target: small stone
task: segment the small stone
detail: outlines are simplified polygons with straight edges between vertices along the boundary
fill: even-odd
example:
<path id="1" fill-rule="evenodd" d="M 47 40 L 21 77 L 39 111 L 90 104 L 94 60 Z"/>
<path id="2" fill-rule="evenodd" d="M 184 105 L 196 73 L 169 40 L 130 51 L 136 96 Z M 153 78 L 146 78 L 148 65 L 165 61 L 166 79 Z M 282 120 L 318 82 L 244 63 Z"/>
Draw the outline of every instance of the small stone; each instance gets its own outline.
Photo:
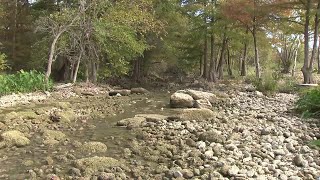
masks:
<path id="1" fill-rule="evenodd" d="M 299 154 L 295 156 L 293 160 L 296 166 L 303 167 L 307 167 L 308 165 L 308 161 L 304 160 L 303 156 L 300 154 Z"/>
<path id="2" fill-rule="evenodd" d="M 177 178 L 182 178 L 183 176 L 183 174 L 179 171 L 174 171 L 173 174 L 174 177 Z"/>
<path id="3" fill-rule="evenodd" d="M 194 177 L 194 173 L 189 169 L 184 169 L 182 172 L 184 178 L 188 178 L 186 179 L 193 178 Z"/>
<path id="4" fill-rule="evenodd" d="M 212 150 L 209 150 L 204 153 L 204 154 L 206 158 L 211 159 L 213 157 L 214 153 Z"/>
<path id="5" fill-rule="evenodd" d="M 202 141 L 198 141 L 200 142 L 197 142 L 197 145 L 198 149 L 205 149 L 206 145 L 206 143 Z"/>
<path id="6" fill-rule="evenodd" d="M 81 175 L 81 171 L 79 169 L 75 168 L 71 168 L 69 171 L 69 174 L 72 176 L 76 176 L 80 177 Z"/>
<path id="7" fill-rule="evenodd" d="M 287 180 L 289 178 L 284 174 L 280 174 L 279 179 L 282 180 Z"/>
<path id="8" fill-rule="evenodd" d="M 233 176 L 237 175 L 240 170 L 236 165 L 234 165 L 228 170 L 228 174 L 231 176 Z"/>

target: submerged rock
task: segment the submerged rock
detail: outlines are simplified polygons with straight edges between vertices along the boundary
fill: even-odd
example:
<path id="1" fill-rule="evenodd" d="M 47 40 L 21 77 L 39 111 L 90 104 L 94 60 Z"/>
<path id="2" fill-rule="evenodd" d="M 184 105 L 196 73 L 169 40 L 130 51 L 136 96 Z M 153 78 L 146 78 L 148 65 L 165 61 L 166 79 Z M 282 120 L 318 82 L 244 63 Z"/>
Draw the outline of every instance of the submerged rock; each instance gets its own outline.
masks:
<path id="1" fill-rule="evenodd" d="M 139 127 L 142 123 L 142 122 L 146 121 L 146 118 L 142 117 L 134 117 L 132 118 L 128 118 L 121 120 L 117 122 L 117 126 L 124 126 L 134 128 Z"/>
<path id="2" fill-rule="evenodd" d="M 84 158 L 76 160 L 73 163 L 75 167 L 81 169 L 84 173 L 88 175 L 103 169 L 120 166 L 120 162 L 117 160 L 113 158 L 109 157 L 100 157 L 96 156 L 94 157 Z"/>
<path id="3" fill-rule="evenodd" d="M 30 140 L 26 137 L 25 138 L 24 134 L 19 131 L 8 131 L 1 134 L 2 141 L 0 147 L 3 146 L 11 147 L 12 146 L 22 147 L 30 144 Z"/>

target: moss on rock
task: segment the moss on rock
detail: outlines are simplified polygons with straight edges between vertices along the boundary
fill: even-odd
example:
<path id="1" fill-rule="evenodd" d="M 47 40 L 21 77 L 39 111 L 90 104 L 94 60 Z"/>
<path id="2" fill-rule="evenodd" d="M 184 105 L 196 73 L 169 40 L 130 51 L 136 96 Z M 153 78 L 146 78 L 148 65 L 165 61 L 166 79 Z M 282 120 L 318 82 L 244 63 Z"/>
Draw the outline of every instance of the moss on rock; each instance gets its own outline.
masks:
<path id="1" fill-rule="evenodd" d="M 57 122 L 67 123 L 67 124 L 75 120 L 76 119 L 76 115 L 72 110 L 69 110 L 65 111 L 58 111 L 53 114 L 55 115 L 49 118 L 57 119 L 59 121 Z"/>
<path id="2" fill-rule="evenodd" d="M 30 140 L 26 137 L 25 138 L 24 134 L 19 131 L 15 131 L 16 130 L 12 131 L 8 131 L 1 134 L 1 137 L 3 141 L 2 144 L 5 144 L 5 146 L 9 147 L 13 146 L 22 147 L 30 144 Z"/>
<path id="3" fill-rule="evenodd" d="M 107 146 L 104 144 L 100 142 L 87 142 L 89 143 L 85 143 L 80 147 L 80 151 L 87 153 L 103 153 L 107 151 Z"/>
<path id="4" fill-rule="evenodd" d="M 61 141 L 66 139 L 66 135 L 60 131 L 50 130 L 44 130 L 43 133 L 44 140 L 44 144 L 47 144 L 51 145 L 59 143 Z"/>

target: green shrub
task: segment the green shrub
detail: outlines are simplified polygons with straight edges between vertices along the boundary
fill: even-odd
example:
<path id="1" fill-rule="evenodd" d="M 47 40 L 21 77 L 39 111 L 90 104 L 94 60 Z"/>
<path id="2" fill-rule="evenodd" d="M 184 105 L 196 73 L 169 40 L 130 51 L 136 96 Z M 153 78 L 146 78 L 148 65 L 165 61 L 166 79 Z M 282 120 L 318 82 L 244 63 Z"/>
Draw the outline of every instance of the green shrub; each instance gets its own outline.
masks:
<path id="1" fill-rule="evenodd" d="M 1 53 L 0 54 L 0 72 L 6 70 L 8 67 L 6 59 L 6 55 Z"/>
<path id="2" fill-rule="evenodd" d="M 292 77 L 284 77 L 278 81 L 278 91 L 282 93 L 295 93 L 299 90 L 297 84 L 298 83 L 296 79 Z"/>
<path id="3" fill-rule="evenodd" d="M 302 114 L 302 117 L 320 117 L 320 88 L 314 88 L 304 92 L 301 94 L 299 99 L 296 104 L 296 110 L 297 112 Z"/>
<path id="4" fill-rule="evenodd" d="M 309 145 L 313 146 L 320 147 L 320 140 L 314 140 L 310 142 Z"/>
<path id="5" fill-rule="evenodd" d="M 264 93 L 271 94 L 277 91 L 278 87 L 277 79 L 279 79 L 272 74 L 270 73 L 266 73 L 259 79 L 257 79 L 253 80 L 253 84 L 256 88 L 257 90 L 262 92 Z"/>
<path id="6" fill-rule="evenodd" d="M 0 75 L 0 95 L 4 95 L 7 94 L 21 92 L 19 93 L 24 93 L 31 92 L 39 90 L 50 90 L 53 86 L 53 82 L 50 80 L 48 84 L 45 84 L 45 75 L 42 73 L 35 71 L 26 72 L 22 70 L 15 74 L 5 75 Z"/>

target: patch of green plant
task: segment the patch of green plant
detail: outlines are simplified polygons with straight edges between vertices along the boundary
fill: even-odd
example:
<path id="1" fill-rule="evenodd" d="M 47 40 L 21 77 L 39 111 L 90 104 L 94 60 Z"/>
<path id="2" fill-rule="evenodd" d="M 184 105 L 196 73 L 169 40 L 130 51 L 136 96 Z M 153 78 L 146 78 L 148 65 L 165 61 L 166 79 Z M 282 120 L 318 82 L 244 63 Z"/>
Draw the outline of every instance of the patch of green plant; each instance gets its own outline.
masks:
<path id="1" fill-rule="evenodd" d="M 8 67 L 6 59 L 6 55 L 1 53 L 0 54 L 0 72 L 6 70 Z"/>
<path id="2" fill-rule="evenodd" d="M 35 71 L 35 70 L 27 72 L 21 70 L 14 74 L 10 74 L 0 75 L 0 95 L 4 95 L 12 93 L 19 93 L 17 92 L 24 93 L 31 92 L 41 90 L 45 91 L 47 90 L 51 90 L 53 86 L 53 83 L 51 79 L 46 85 L 45 80 L 45 76 L 43 73 Z"/>
<path id="3" fill-rule="evenodd" d="M 300 94 L 300 97 L 296 104 L 296 110 L 297 112 L 302 114 L 302 117 L 308 118 L 309 117 L 320 117 L 320 88 L 312 88 L 312 89 L 305 91 Z"/>
<path id="4" fill-rule="evenodd" d="M 314 140 L 310 142 L 309 145 L 319 147 L 320 149 L 320 140 Z"/>
<path id="5" fill-rule="evenodd" d="M 280 80 L 279 79 L 278 86 L 278 91 L 282 93 L 294 93 L 298 92 L 299 88 L 298 90 L 297 81 L 292 77 L 285 77 Z"/>
<path id="6" fill-rule="evenodd" d="M 278 88 L 278 76 L 277 78 L 274 74 L 266 72 L 260 79 L 257 79 L 253 80 L 253 84 L 256 88 L 259 91 L 268 94 L 272 94 L 276 92 Z"/>

